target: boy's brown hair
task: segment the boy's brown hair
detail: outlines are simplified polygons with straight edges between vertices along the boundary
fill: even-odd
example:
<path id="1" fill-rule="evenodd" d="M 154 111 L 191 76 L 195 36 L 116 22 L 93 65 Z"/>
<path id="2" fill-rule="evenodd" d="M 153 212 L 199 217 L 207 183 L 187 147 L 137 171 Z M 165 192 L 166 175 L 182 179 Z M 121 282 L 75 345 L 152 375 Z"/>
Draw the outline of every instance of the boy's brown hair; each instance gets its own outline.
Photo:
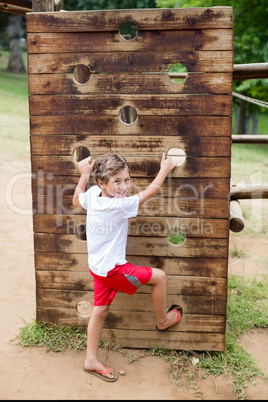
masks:
<path id="1" fill-rule="evenodd" d="M 98 186 L 98 180 L 100 180 L 105 184 L 107 184 L 111 176 L 115 175 L 117 173 L 123 169 L 128 168 L 127 162 L 125 158 L 116 154 L 110 153 L 100 156 L 96 162 L 94 167 L 92 176 L 94 176 L 97 184 Z"/>

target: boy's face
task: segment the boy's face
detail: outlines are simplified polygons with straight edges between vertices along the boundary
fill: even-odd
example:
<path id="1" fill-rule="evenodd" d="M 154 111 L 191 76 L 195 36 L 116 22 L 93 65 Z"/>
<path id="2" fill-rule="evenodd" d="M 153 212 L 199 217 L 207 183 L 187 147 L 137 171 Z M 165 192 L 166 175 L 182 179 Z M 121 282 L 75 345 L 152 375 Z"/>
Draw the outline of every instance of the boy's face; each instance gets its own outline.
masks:
<path id="1" fill-rule="evenodd" d="M 111 176 L 109 180 L 106 184 L 99 180 L 99 186 L 101 187 L 102 191 L 102 196 L 106 197 L 110 197 L 123 198 L 125 197 L 130 187 L 130 177 L 129 173 L 128 168 L 124 168 L 117 173 L 113 176 Z"/>

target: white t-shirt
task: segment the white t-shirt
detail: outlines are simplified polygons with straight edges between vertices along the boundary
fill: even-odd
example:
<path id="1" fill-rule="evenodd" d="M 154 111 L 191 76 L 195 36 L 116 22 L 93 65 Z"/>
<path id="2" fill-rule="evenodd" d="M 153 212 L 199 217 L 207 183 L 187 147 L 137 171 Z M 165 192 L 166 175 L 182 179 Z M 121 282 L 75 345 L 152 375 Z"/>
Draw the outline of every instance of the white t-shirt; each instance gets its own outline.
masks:
<path id="1" fill-rule="evenodd" d="M 87 210 L 86 231 L 87 239 L 88 261 L 89 268 L 97 275 L 104 276 L 117 265 L 121 265 L 126 263 L 126 248 L 128 228 L 128 218 L 137 216 L 139 204 L 139 197 L 136 195 L 123 198 L 124 199 L 105 197 L 100 197 L 101 189 L 96 185 L 89 188 L 86 192 L 79 195 L 79 201 L 82 207 Z"/>

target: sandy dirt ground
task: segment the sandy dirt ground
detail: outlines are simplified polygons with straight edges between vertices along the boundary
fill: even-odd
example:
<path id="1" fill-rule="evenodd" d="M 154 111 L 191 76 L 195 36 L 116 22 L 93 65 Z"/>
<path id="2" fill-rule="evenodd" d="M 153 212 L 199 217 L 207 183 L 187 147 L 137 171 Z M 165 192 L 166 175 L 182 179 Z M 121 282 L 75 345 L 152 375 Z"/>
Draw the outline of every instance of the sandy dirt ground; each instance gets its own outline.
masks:
<path id="1" fill-rule="evenodd" d="M 130 364 L 127 356 L 116 351 L 100 351 L 101 359 L 116 371 L 122 370 L 126 375 L 120 375 L 115 383 L 109 384 L 82 371 L 85 351 L 76 352 L 69 350 L 63 353 L 47 352 L 45 348 L 24 348 L 9 341 L 28 323 L 35 319 L 35 286 L 32 217 L 31 212 L 31 197 L 30 164 L 26 158 L 20 158 L 13 161 L 2 158 L 0 162 L 0 174 L 1 196 L 0 204 L 1 214 L 1 235 L 0 252 L 1 260 L 0 273 L 1 277 L 0 284 L 1 293 L 0 306 L 0 400 L 70 400 L 74 399 L 105 400 L 195 400 L 201 398 L 205 400 L 237 400 L 231 380 L 223 375 L 215 377 L 202 378 L 203 371 L 197 371 L 190 362 L 189 369 L 194 373 L 200 396 L 197 398 L 196 390 L 190 387 L 188 379 L 183 375 L 178 386 L 172 377 L 170 364 L 155 356 L 145 356 Z M 230 258 L 229 265 L 229 273 L 245 275 L 258 275 L 268 269 L 261 262 L 263 258 L 267 257 L 268 241 L 256 238 L 244 238 L 236 236 L 236 246 L 247 253 L 247 258 L 240 259 Z M 264 373 L 268 376 L 268 343 L 267 330 L 254 330 L 242 336 L 241 343 L 258 361 Z M 248 385 L 246 391 L 248 400 L 268 400 L 268 386 L 263 379 L 256 377 L 256 385 Z M 127 354 L 139 354 L 137 350 L 127 350 Z"/>

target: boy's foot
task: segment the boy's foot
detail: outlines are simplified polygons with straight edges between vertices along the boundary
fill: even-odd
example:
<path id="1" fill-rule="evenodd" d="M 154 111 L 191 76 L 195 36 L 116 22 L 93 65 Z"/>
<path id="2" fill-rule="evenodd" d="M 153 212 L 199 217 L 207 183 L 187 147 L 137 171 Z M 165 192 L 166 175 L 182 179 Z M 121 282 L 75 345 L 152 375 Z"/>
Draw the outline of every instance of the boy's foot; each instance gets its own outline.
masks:
<path id="1" fill-rule="evenodd" d="M 98 377 L 107 382 L 113 382 L 117 380 L 117 374 L 112 372 L 112 370 L 105 365 L 106 369 L 104 370 L 89 370 L 84 367 L 83 368 L 84 371 L 90 374 L 92 374 Z M 108 377 L 107 375 L 108 373 Z"/>
<path id="2" fill-rule="evenodd" d="M 163 333 L 165 332 L 171 327 L 176 324 L 181 320 L 182 314 L 182 308 L 179 306 L 174 304 L 168 308 L 167 313 L 171 312 L 172 311 L 176 311 L 177 313 L 176 321 L 171 325 L 164 329 L 159 329 L 156 324 L 156 329 L 159 333 Z"/>

